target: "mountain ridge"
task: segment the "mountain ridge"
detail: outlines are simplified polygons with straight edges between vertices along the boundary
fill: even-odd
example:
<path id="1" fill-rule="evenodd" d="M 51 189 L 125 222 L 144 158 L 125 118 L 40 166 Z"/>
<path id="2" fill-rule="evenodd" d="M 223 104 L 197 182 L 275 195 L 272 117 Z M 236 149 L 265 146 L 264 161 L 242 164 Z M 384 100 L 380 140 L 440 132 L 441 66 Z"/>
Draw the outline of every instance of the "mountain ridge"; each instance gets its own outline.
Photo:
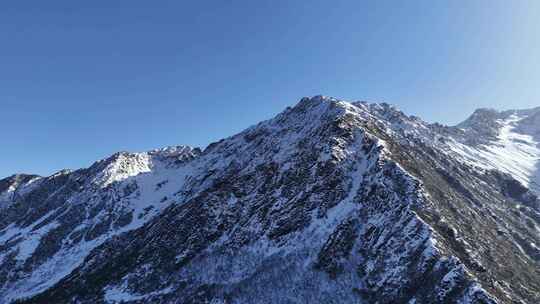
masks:
<path id="1" fill-rule="evenodd" d="M 430 302 L 496 303 L 518 299 L 530 303 L 538 298 L 538 287 L 534 282 L 537 249 L 530 245 L 539 241 L 534 232 L 538 225 L 536 196 L 513 177 L 514 170 L 499 174 L 476 155 L 478 145 L 467 146 L 467 133 L 459 128 L 429 124 L 414 116 L 408 116 L 388 104 L 349 103 L 323 96 L 302 99 L 296 106 L 239 133 L 212 144 L 202 151 L 187 147 L 167 152 L 118 153 L 88 168 L 44 178 L 42 183 L 55 191 L 51 194 L 42 187 L 16 202 L 11 216 L 0 218 L 1 261 L 0 266 L 1 297 L 10 300 L 29 298 L 28 303 L 79 301 L 83 303 L 118 302 L 195 303 L 208 301 L 243 303 L 255 298 L 260 301 L 287 302 L 294 296 L 300 301 L 326 299 L 330 302 Z M 81 253 L 55 282 L 39 276 L 42 264 L 73 251 Z M 483 236 L 511 248 L 493 253 Z M 34 248 L 25 245 L 24 236 L 39 236 L 39 244 Z M 46 196 L 43 211 L 24 207 Z M 503 275 L 510 267 L 516 272 L 511 280 Z M 485 215 L 504 220 L 500 224 L 494 220 L 480 221 Z M 496 263 L 513 256 L 506 267 Z M 224 269 L 237 269 L 236 275 L 226 274 Z M 289 266 L 289 274 L 280 268 L 279 263 Z M 520 215 L 502 213 L 504 207 Z M 260 290 L 265 284 L 279 289 Z M 200 271 L 210 264 L 218 268 Z M 279 285 L 279 276 L 282 280 L 290 285 Z M 530 176 L 518 175 L 524 182 Z M 466 153 L 457 148 L 468 147 Z"/>
<path id="2" fill-rule="evenodd" d="M 495 108 L 486 108 L 484 107 L 475 109 L 470 116 L 461 122 L 451 125 L 443 124 L 439 122 L 428 122 L 416 115 L 408 115 L 401 111 L 398 106 L 387 102 L 372 102 L 363 100 L 361 101 L 353 101 L 348 103 L 355 105 L 361 105 L 366 106 L 369 110 L 378 108 L 381 109 L 389 109 L 400 115 L 406 116 L 410 119 L 421 121 L 426 125 L 441 128 L 457 128 L 461 129 L 464 124 L 469 120 L 478 112 L 491 112 L 500 115 L 509 115 L 513 113 L 527 113 L 529 112 L 540 113 L 540 107 L 513 109 L 499 110 Z M 115 152 L 112 154 L 96 161 L 97 162 L 110 158 L 119 153 L 145 153 L 158 152 L 161 150 L 173 149 L 179 147 L 186 147 L 197 150 L 204 151 L 209 146 L 211 146 L 219 142 L 219 141 L 209 143 L 206 147 L 201 147 L 186 145 L 159 147 L 144 151 L 135 151 L 123 150 Z M 73 171 L 79 169 L 69 168 L 64 168 L 47 175 L 42 175 L 33 173 L 23 172 L 14 173 L 8 176 L 0 178 L 0 180 L 5 180 L 19 175 L 24 176 L 30 175 L 38 177 L 47 177 L 66 171 Z M 303 100 L 309 100 L 313 99 L 320 100 L 340 100 L 335 98 L 324 95 L 315 95 L 312 97 L 302 97 L 299 102 Z M 246 130 L 257 125 L 255 124 L 246 129 Z M 295 106 L 290 106 L 286 109 L 294 107 Z M 262 120 L 265 121 L 272 119 Z M 94 164 L 93 162 L 90 166 Z"/>

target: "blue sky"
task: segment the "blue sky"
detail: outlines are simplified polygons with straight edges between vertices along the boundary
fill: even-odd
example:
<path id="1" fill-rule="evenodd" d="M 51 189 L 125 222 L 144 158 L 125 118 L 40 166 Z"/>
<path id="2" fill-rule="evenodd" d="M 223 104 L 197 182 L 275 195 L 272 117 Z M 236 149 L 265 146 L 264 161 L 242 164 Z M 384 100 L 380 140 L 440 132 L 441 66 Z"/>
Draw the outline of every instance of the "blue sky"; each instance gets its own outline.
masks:
<path id="1" fill-rule="evenodd" d="M 84 167 L 119 150 L 140 151 L 176 144 L 200 146 L 233 134 L 294 104 L 302 97 L 322 94 L 350 100 L 385 101 L 396 105 L 407 113 L 418 115 L 427 120 L 452 124 L 462 120 L 478 107 L 519 108 L 538 106 L 540 75 L 540 3 L 531 1 L 288 1 L 18 1 L 0 4 L 0 125 L 3 130 L 0 177 L 19 172 L 47 175 L 59 169 Z"/>

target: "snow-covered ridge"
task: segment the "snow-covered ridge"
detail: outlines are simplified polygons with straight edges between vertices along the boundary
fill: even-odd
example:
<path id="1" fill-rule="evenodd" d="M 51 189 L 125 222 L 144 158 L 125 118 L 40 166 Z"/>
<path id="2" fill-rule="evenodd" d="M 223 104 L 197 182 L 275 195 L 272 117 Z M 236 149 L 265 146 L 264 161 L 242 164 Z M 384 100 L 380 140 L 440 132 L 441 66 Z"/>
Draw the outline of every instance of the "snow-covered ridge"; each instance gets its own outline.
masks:
<path id="1" fill-rule="evenodd" d="M 50 204 L 53 209 L 36 216 L 36 220 L 28 225 L 14 222 L 7 226 L 0 228 L 0 245 L 13 244 L 0 252 L 0 264 L 11 257 L 15 258 L 15 270 L 35 263 L 34 270 L 10 285 L 5 285 L 0 291 L 0 298 L 12 300 L 33 295 L 48 288 L 75 269 L 92 250 L 112 237 L 137 228 L 147 222 L 175 201 L 175 195 L 181 189 L 191 171 L 188 162 L 200 154 L 200 149 L 184 146 L 178 146 L 137 153 L 120 152 L 97 162 L 89 168 L 75 171 L 63 170 L 46 178 L 38 177 L 26 178 L 23 183 L 20 178 L 14 180 L 0 196 L 11 204 L 16 203 L 11 199 L 16 192 L 23 200 L 19 203 L 21 207 L 28 203 L 24 202 L 25 193 L 32 195 L 32 190 L 41 191 L 36 185 L 40 182 L 44 188 L 50 183 L 52 188 L 61 181 L 65 185 L 49 194 L 51 200 L 59 200 Z M 56 252 L 37 264 L 34 255 L 41 255 L 46 251 L 41 242 L 55 234 L 61 234 L 67 229 L 68 233 L 65 239 L 59 239 Z M 61 194 L 65 187 L 71 188 L 75 187 L 75 192 L 70 193 L 67 197 Z M 34 207 L 30 206 L 22 209 L 28 208 L 28 213 L 34 212 Z M 73 218 L 80 218 L 80 222 L 73 222 Z M 29 201 L 29 204 L 46 203 Z M 7 202 L 0 201 L 7 208 Z"/>
<path id="2" fill-rule="evenodd" d="M 416 140 L 438 148 L 452 157 L 456 157 L 465 163 L 483 170 L 498 170 L 508 174 L 517 180 L 524 186 L 540 195 L 540 107 L 531 109 L 497 111 L 493 109 L 478 109 L 466 120 L 454 127 L 443 126 L 439 124 L 429 124 L 415 116 L 408 116 L 395 107 L 386 103 L 378 104 L 371 104 L 364 102 L 357 102 L 351 104 L 362 110 L 362 117 L 367 120 L 373 121 L 383 127 L 387 133 L 395 134 L 399 137 Z"/>
<path id="3" fill-rule="evenodd" d="M 447 144 L 454 153 L 465 162 L 471 165 L 487 170 L 499 170 L 512 176 L 525 186 L 540 194 L 540 144 L 539 139 L 535 132 L 540 124 L 534 124 L 527 123 L 529 116 L 516 111 L 512 113 L 506 112 L 503 119 L 496 119 L 491 123 L 499 126 L 495 131 L 496 136 L 479 145 L 469 145 L 465 142 L 459 141 L 459 139 L 451 138 Z"/>
<path id="4" fill-rule="evenodd" d="M 133 176 L 139 175 L 139 174 L 151 171 L 151 160 L 148 153 L 119 153 L 112 157 L 116 158 L 108 163 L 102 172 L 101 172 L 94 178 L 93 182 L 102 186 L 105 187 L 112 183 L 121 181 Z"/>
<path id="5" fill-rule="evenodd" d="M 2 185 L 0 185 L 0 210 L 7 207 L 11 205 L 18 195 L 23 195 L 31 190 L 39 184 L 40 176 L 34 175 L 28 175 L 21 174 L 17 175 L 14 175 L 3 180 L 2 181 Z"/>
<path id="6" fill-rule="evenodd" d="M 220 172 L 240 170 L 239 180 L 243 174 L 251 175 L 261 166 L 274 163 L 277 176 L 284 176 L 298 170 L 298 158 L 310 151 L 317 151 L 312 164 L 313 169 L 305 173 L 315 177 L 319 167 L 326 163 L 337 167 L 347 180 L 346 193 L 335 205 L 326 210 L 319 206 L 315 205 L 323 216 L 315 216 L 316 212 L 308 212 L 309 223 L 306 227 L 277 240 L 273 239 L 284 223 L 297 221 L 291 206 L 304 204 L 300 197 L 305 196 L 304 201 L 316 194 L 310 194 L 323 180 L 313 179 L 314 184 L 305 184 L 292 199 L 287 199 L 283 190 L 276 189 L 276 194 L 264 200 L 276 199 L 277 203 L 270 207 L 270 213 L 282 214 L 282 218 L 272 221 L 268 232 L 262 229 L 263 223 L 259 222 L 237 229 L 249 232 L 253 239 L 230 259 L 215 255 L 214 250 L 227 252 L 227 245 L 233 242 L 235 234 L 222 236 L 200 259 L 206 259 L 200 264 L 185 267 L 177 276 L 181 278 L 194 276 L 197 281 L 231 285 L 247 280 L 265 259 L 286 259 L 296 264 L 289 271 L 294 280 L 306 280 L 297 270 L 309 274 L 311 284 L 328 284 L 324 289 L 338 288 L 334 282 L 324 283 L 324 274 L 312 272 L 313 260 L 320 259 L 318 267 L 331 271 L 334 263 L 364 263 L 365 273 L 361 278 L 353 273 L 343 283 L 369 290 L 362 282 L 373 285 L 370 292 L 391 298 L 400 296 L 394 285 L 407 280 L 407 273 L 414 265 L 400 265 L 421 249 L 422 254 L 416 257 L 423 262 L 417 272 L 440 272 L 444 276 L 443 285 L 437 287 L 442 301 L 457 285 L 456 280 L 463 280 L 466 275 L 463 271 L 458 275 L 449 276 L 462 267 L 456 260 L 443 260 L 431 271 L 427 265 L 442 258 L 443 253 L 436 245 L 437 241 L 429 226 L 415 215 L 411 208 L 415 204 L 422 205 L 426 199 L 418 186 L 419 182 L 385 155 L 390 153 L 384 146 L 384 142 L 361 127 L 362 121 L 369 120 L 384 127 L 392 128 L 405 122 L 398 120 L 389 123 L 378 119 L 382 113 L 373 113 L 368 109 L 334 99 L 319 96 L 312 99 L 303 99 L 298 106 L 285 111 L 273 119 L 261 123 L 237 135 L 213 145 L 199 158 L 194 163 L 199 172 L 217 172 L 203 179 L 206 187 L 219 178 Z M 359 221 L 361 212 L 366 214 L 357 228 L 361 237 L 368 238 L 360 245 L 371 248 L 385 248 L 384 253 L 367 252 L 363 256 L 354 254 L 349 261 L 332 261 L 336 256 L 317 257 L 317 253 L 324 244 L 326 252 L 335 250 L 331 244 L 343 237 L 339 227 L 349 225 L 349 221 Z M 120 282 L 105 287 L 106 300 L 112 301 L 141 299 L 156 296 L 164 296 L 162 290 L 172 293 L 176 289 L 169 286 L 144 294 L 138 291 L 127 283 L 135 277 L 152 273 L 152 265 L 145 265 L 123 278 Z M 227 198 L 222 206 L 212 206 L 212 213 L 216 215 L 231 212 L 227 210 L 255 200 L 254 196 L 249 199 L 243 198 L 243 203 L 236 197 Z M 477 285 L 475 290 L 465 291 L 473 298 L 480 297 L 486 293 Z M 400 255 L 390 254 L 399 248 L 403 237 L 410 239 Z M 354 295 L 343 289 L 339 299 L 354 299 Z M 186 259 L 188 253 L 182 252 L 175 257 L 179 261 Z M 394 188 L 405 188 L 402 194 L 394 194 Z M 299 143 L 309 151 L 299 152 Z M 298 260 L 298 251 L 302 252 L 304 260 Z M 251 267 L 245 268 L 242 261 L 248 261 Z M 283 289 L 283 297 L 292 297 Z M 378 231 L 378 236 L 373 238 L 373 231 Z M 222 271 L 230 266 L 234 271 Z M 380 197 L 371 193 L 372 188 Z M 351 270 L 359 266 L 351 264 Z M 380 265 L 388 265 L 383 270 Z"/>
<path id="7" fill-rule="evenodd" d="M 491 297 L 461 260 L 453 255 L 452 241 L 461 240 L 457 229 L 447 226 L 451 239 L 417 213 L 437 205 L 422 183 L 397 162 L 399 150 L 429 147 L 441 154 L 448 152 L 448 158 L 481 168 L 505 170 L 526 185 L 536 160 L 534 125 L 537 121 L 527 112 L 511 113 L 502 118 L 488 111 L 467 123 L 455 128 L 429 125 L 417 117 L 408 116 L 388 104 L 351 103 L 323 96 L 302 99 L 299 104 L 238 134 L 212 144 L 204 151 L 184 146 L 172 147 L 139 153 L 119 152 L 85 169 L 62 172 L 51 177 L 36 179 L 40 186 L 34 191 L 21 191 L 22 197 L 14 201 L 18 209 L 5 218 L 0 215 L 0 231 L 0 275 L 1 284 L 0 299 L 14 300 L 43 293 L 71 272 L 75 274 L 61 286 L 68 296 L 59 301 L 73 301 L 69 293 L 86 285 L 86 275 L 119 264 L 125 266 L 122 277 L 106 279 L 106 285 L 88 286 L 100 291 L 76 300 L 82 303 L 132 301 L 160 302 L 203 296 L 206 301 L 225 301 L 239 289 L 237 303 L 269 298 L 276 302 L 294 299 L 339 299 L 350 302 L 359 297 L 377 297 L 382 302 L 424 302 L 428 299 L 491 303 Z M 484 140 L 470 145 L 466 137 L 485 124 L 493 128 Z M 123 249 L 138 258 L 135 264 L 122 260 Z M 427 280 L 424 288 L 415 292 L 417 279 Z M 508 150 L 515 154 L 511 160 L 504 158 Z M 4 193 L 18 192 L 10 185 Z M 272 288 L 278 288 L 282 294 L 273 294 Z M 440 167 L 450 173 L 452 167 Z M 210 284 L 217 289 L 205 290 Z M 74 281 L 77 289 L 69 289 Z"/>
<path id="8" fill-rule="evenodd" d="M 93 183 L 102 187 L 106 187 L 112 183 L 119 182 L 128 178 L 136 176 L 143 173 L 151 172 L 155 162 L 172 161 L 177 163 L 191 159 L 197 156 L 200 152 L 199 148 L 194 148 L 187 146 L 176 146 L 172 147 L 167 147 L 160 149 L 156 149 L 146 152 L 135 153 L 125 152 L 119 152 L 110 157 L 97 162 L 94 166 L 101 166 L 100 171 L 93 179 Z"/>

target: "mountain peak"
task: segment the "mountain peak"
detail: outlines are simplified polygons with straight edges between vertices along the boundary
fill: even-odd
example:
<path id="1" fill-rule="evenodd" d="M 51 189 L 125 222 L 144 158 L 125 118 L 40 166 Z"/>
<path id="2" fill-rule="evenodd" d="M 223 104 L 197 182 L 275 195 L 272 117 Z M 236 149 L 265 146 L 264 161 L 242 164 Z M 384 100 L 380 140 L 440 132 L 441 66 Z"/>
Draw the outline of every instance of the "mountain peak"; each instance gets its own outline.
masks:
<path id="1" fill-rule="evenodd" d="M 6 212 L 0 212 L 0 299 L 20 300 L 24 303 L 139 303 L 171 303 L 179 301 L 198 303 L 306 302 L 457 303 L 511 303 L 510 298 L 538 304 L 536 295 L 529 293 L 539 289 L 535 264 L 540 258 L 537 221 L 538 199 L 526 187 L 540 154 L 529 136 L 516 133 L 517 120 L 503 121 L 497 130 L 506 136 L 479 148 L 458 137 L 483 131 L 484 126 L 501 121 L 493 110 L 478 110 L 467 124 L 468 132 L 454 127 L 435 128 L 387 103 L 348 102 L 323 95 L 307 97 L 270 119 L 208 146 L 202 153 L 199 148 L 176 146 L 139 153 L 119 152 L 86 168 L 41 179 L 29 186 L 8 189 L 0 199 Z M 513 149 L 512 159 L 527 159 L 528 163 L 507 160 L 508 149 Z M 509 174 L 492 173 L 499 169 Z"/>

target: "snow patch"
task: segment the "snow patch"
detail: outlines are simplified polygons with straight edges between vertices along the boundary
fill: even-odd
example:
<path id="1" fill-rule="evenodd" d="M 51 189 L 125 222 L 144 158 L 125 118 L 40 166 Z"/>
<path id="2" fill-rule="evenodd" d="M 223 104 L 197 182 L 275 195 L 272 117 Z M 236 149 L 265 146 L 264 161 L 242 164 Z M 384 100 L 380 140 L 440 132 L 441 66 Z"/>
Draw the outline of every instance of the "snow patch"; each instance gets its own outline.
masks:
<path id="1" fill-rule="evenodd" d="M 481 145 L 477 147 L 469 146 L 452 139 L 448 144 L 453 153 L 458 155 L 467 164 L 487 170 L 496 169 L 509 174 L 525 186 L 538 192 L 540 191 L 540 179 L 539 168 L 540 152 L 539 143 L 532 136 L 516 132 L 519 121 L 525 118 L 513 114 L 508 119 L 500 121 L 502 126 L 499 133 L 498 140 L 487 145 Z"/>

